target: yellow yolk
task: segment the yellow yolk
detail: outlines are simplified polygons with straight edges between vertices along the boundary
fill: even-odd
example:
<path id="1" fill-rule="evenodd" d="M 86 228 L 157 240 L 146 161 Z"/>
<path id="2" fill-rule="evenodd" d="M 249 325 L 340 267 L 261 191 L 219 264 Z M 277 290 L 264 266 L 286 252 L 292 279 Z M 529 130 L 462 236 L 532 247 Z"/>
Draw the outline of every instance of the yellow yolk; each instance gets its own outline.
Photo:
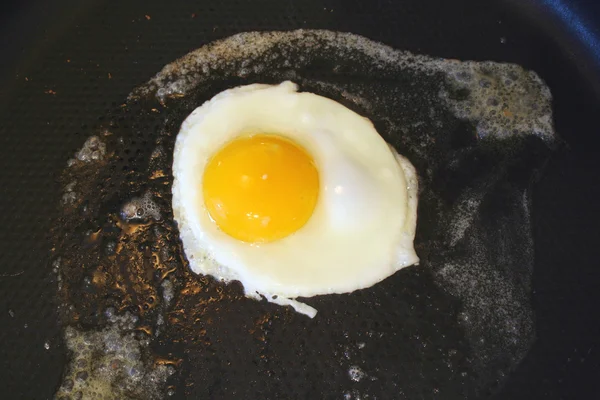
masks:
<path id="1" fill-rule="evenodd" d="M 232 237 L 246 242 L 257 243 L 271 242 L 286 237 L 301 228 L 311 216 L 315 207 L 319 193 L 319 176 L 312 157 L 303 149 L 288 139 L 273 135 L 260 134 L 237 138 L 220 149 L 207 164 L 203 178 L 203 196 L 205 205 L 211 217 L 220 229 Z"/>

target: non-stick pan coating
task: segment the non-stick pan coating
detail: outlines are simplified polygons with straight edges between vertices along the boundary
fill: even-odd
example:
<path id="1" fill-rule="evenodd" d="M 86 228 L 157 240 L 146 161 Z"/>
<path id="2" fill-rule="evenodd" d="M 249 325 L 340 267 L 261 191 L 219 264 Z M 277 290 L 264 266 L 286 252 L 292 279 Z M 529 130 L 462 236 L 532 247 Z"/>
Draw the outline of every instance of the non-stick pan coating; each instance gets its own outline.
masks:
<path id="1" fill-rule="evenodd" d="M 538 72 L 553 90 L 557 131 L 567 142 L 550 161 L 543 177 L 533 190 L 533 219 L 535 246 L 534 296 L 538 341 L 497 398 L 595 398 L 599 393 L 595 380 L 600 370 L 598 340 L 600 330 L 595 305 L 600 301 L 598 255 L 600 208 L 598 182 L 600 167 L 595 148 L 599 143 L 596 121 L 600 106 L 597 81 L 591 79 L 597 61 L 580 39 L 593 40 L 593 30 L 584 36 L 580 27 L 566 28 L 555 13 L 541 7 L 519 7 L 502 3 L 417 1 L 381 2 L 302 1 L 268 2 L 225 1 L 188 5 L 165 2 L 102 3 L 98 1 L 44 6 L 36 11 L 22 8 L 10 11 L 19 24 L 5 25 L 11 34 L 3 37 L 16 62 L 4 65 L 0 156 L 2 161 L 1 231 L 0 323 L 2 327 L 0 375 L 3 398 L 51 398 L 60 380 L 65 357 L 53 301 L 56 287 L 51 277 L 47 236 L 59 196 L 59 186 L 55 179 L 75 149 L 103 122 L 97 118 L 116 106 L 137 85 L 145 81 L 167 63 L 201 45 L 241 31 L 304 28 L 323 28 L 357 33 L 398 48 L 442 57 L 515 62 Z"/>

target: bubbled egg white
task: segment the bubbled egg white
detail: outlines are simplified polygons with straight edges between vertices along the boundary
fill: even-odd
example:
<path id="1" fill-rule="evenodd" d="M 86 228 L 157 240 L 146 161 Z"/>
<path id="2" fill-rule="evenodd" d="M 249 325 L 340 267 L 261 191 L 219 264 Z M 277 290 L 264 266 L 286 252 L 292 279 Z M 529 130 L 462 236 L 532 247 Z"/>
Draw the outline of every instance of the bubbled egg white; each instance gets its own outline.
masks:
<path id="1" fill-rule="evenodd" d="M 192 112 L 183 123 L 176 140 L 173 165 L 173 212 L 190 266 L 195 273 L 208 274 L 225 281 L 240 280 L 248 297 L 263 297 L 277 304 L 290 305 L 300 312 L 313 317 L 316 309 L 293 299 L 300 297 L 349 292 L 374 285 L 400 269 L 418 262 L 413 245 L 416 222 L 417 200 L 417 178 L 413 166 L 382 139 L 370 121 L 331 99 L 305 92 L 298 92 L 295 83 L 285 82 L 278 85 L 253 84 L 224 91 Z M 250 243 L 238 240 L 221 230 L 211 217 L 203 199 L 203 172 L 214 154 L 234 139 L 253 134 L 275 134 L 286 138 L 301 147 L 312 157 L 319 176 L 319 194 L 312 214 L 304 226 L 288 236 L 266 243 Z"/>

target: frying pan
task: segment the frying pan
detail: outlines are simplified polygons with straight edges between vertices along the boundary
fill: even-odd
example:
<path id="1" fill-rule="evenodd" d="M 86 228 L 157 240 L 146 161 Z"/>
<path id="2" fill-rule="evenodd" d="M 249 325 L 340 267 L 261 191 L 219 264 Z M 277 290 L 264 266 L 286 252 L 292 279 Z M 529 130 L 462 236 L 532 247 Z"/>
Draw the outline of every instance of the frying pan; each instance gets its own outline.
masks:
<path id="1" fill-rule="evenodd" d="M 0 376 L 2 398 L 51 399 L 58 385 L 67 358 L 56 314 L 56 283 L 51 276 L 48 237 L 61 189 L 56 179 L 69 157 L 102 122 L 98 118 L 119 104 L 135 86 L 147 80 L 165 64 L 206 43 L 241 31 L 316 28 L 353 32 L 400 49 L 447 58 L 514 62 L 537 72 L 553 91 L 556 129 L 565 142 L 550 158 L 542 176 L 534 186 L 532 218 L 535 253 L 533 296 L 537 337 L 529 353 L 500 389 L 477 396 L 504 399 L 592 399 L 600 396 L 596 380 L 600 373 L 600 321 L 596 307 L 600 300 L 599 231 L 600 211 L 599 192 L 600 162 L 595 148 L 600 144 L 596 118 L 600 111 L 600 37 L 596 26 L 600 18 L 599 5 L 592 1 L 543 0 L 535 1 L 369 1 L 253 1 L 231 0 L 192 3 L 136 1 L 119 4 L 99 1 L 81 1 L 4 3 L 2 19 L 2 123 L 0 127 L 2 194 L 0 201 L 0 305 L 1 347 Z M 235 398 L 236 388 L 229 388 L 225 398 Z M 384 398 L 395 398 L 394 392 Z"/>

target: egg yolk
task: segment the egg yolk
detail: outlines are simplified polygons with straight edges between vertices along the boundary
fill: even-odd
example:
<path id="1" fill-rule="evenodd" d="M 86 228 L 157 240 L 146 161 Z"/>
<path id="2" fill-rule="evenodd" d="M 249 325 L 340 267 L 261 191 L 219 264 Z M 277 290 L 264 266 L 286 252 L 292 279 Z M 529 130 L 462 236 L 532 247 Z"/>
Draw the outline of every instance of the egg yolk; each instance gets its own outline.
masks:
<path id="1" fill-rule="evenodd" d="M 293 142 L 280 136 L 263 134 L 256 134 L 235 139 L 220 149 L 207 164 L 203 177 L 203 196 L 205 205 L 211 217 L 220 229 L 232 237 L 245 242 L 258 243 L 272 242 L 290 235 L 305 225 L 313 213 L 319 194 L 319 175 L 313 159 L 305 150 Z"/>

